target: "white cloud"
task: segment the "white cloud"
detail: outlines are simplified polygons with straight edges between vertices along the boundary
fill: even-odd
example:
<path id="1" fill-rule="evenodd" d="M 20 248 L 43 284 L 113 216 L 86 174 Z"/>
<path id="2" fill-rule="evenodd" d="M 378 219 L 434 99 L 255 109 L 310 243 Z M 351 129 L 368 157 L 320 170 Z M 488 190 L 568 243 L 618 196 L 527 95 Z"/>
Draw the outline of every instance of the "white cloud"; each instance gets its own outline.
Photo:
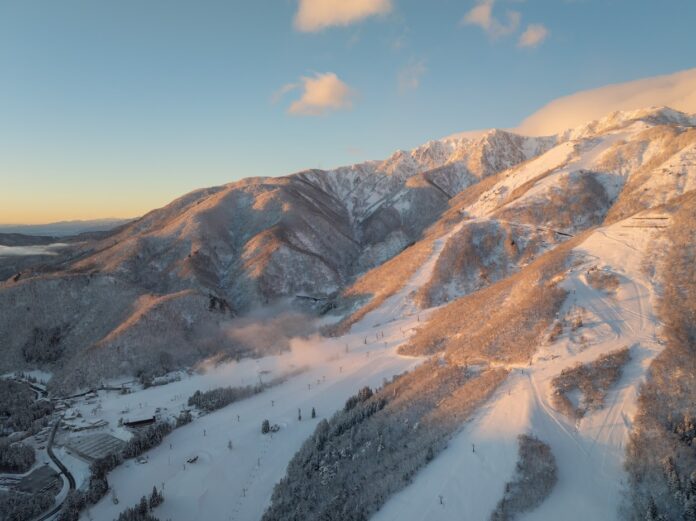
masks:
<path id="1" fill-rule="evenodd" d="M 288 109 L 288 114 L 303 116 L 319 116 L 333 111 L 351 108 L 355 92 L 334 73 L 329 72 L 325 73 L 316 73 L 312 76 L 302 77 L 298 83 L 286 84 L 274 94 L 272 101 L 277 102 L 286 94 L 295 90 L 302 90 L 300 98 L 292 102 Z"/>
<path id="2" fill-rule="evenodd" d="M 548 29 L 543 24 L 530 24 L 522 34 L 519 39 L 518 44 L 519 47 L 536 47 L 539 45 L 548 37 L 549 33 Z"/>
<path id="3" fill-rule="evenodd" d="M 301 85 L 297 83 L 289 83 L 284 85 L 273 94 L 271 98 L 272 103 L 277 103 L 288 93 L 300 87 Z"/>
<path id="4" fill-rule="evenodd" d="M 633 110 L 655 106 L 668 106 L 674 109 L 689 113 L 696 113 L 696 68 L 668 75 L 653 77 L 624 83 L 611 85 L 570 95 L 553 101 L 523 121 L 516 131 L 529 135 L 551 135 L 583 124 L 589 121 L 603 117 L 614 111 L 621 110 Z"/>
<path id="5" fill-rule="evenodd" d="M 403 93 L 411 90 L 415 90 L 419 87 L 421 79 L 427 70 L 425 59 L 411 62 L 399 72 L 397 80 L 398 80 L 398 89 L 400 93 Z"/>
<path id="6" fill-rule="evenodd" d="M 392 8 L 391 0 L 299 0 L 299 6 L 294 21 L 294 25 L 297 30 L 304 32 L 316 32 L 331 26 L 345 26 L 371 16 L 389 13 Z"/>
<path id="7" fill-rule="evenodd" d="M 509 10 L 506 14 L 506 23 L 502 22 L 493 15 L 493 7 L 496 0 L 482 0 L 464 16 L 461 23 L 465 25 L 474 25 L 481 28 L 492 38 L 496 38 L 510 34 L 518 29 L 521 17 L 520 12 Z"/>

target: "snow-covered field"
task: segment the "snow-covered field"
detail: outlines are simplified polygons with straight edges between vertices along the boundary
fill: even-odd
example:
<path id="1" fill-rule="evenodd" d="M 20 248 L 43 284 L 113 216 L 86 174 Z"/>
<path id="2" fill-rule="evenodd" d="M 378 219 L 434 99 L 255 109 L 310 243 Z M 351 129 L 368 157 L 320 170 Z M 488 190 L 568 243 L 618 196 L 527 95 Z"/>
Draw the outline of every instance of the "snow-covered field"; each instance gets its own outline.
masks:
<path id="1" fill-rule="evenodd" d="M 116 506 L 108 496 L 84 515 L 85 519 L 112 519 L 126 506 L 134 504 L 155 485 L 164 488 L 165 502 L 157 511 L 158 518 L 175 520 L 242 519 L 259 519 L 268 503 L 274 485 L 284 474 L 287 463 L 322 418 L 330 415 L 342 406 L 346 399 L 364 385 L 379 386 L 383 380 L 414 366 L 419 360 L 395 356 L 395 349 L 403 338 L 400 328 L 405 324 L 396 322 L 384 327 L 384 339 L 376 343 L 373 337 L 365 346 L 363 334 L 357 333 L 333 340 L 309 340 L 294 349 L 324 352 L 324 360 L 317 363 L 308 371 L 266 391 L 199 418 L 169 435 L 161 446 L 147 453 L 148 464 L 138 464 L 130 460 L 110 474 L 109 481 L 119 500 Z M 105 416 L 111 416 L 126 408 L 140 412 L 139 402 L 147 409 L 159 406 L 177 407 L 198 388 L 251 383 L 248 374 L 256 374 L 256 362 L 229 365 L 204 375 L 129 395 L 112 395 L 102 401 Z M 262 435 L 260 428 L 264 418 L 281 426 L 280 431 L 272 435 Z M 283 364 L 281 356 L 258 361 L 258 368 Z M 317 419 L 309 418 L 313 406 L 317 412 Z M 185 462 L 196 455 L 198 459 L 194 465 Z M 302 413 L 302 420 L 298 422 L 298 408 Z M 345 353 L 346 343 L 350 353 Z"/>
<path id="2" fill-rule="evenodd" d="M 611 226 L 599 229 L 573 251 L 579 262 L 570 270 L 564 284 L 570 293 L 561 314 L 583 312 L 582 339 L 568 333 L 539 350 L 530 366 L 511 367 L 512 373 L 490 402 L 469 422 L 442 453 L 419 474 L 411 485 L 395 496 L 373 517 L 373 521 L 460 520 L 487 520 L 503 493 L 505 483 L 511 479 L 517 459 L 517 435 L 530 432 L 549 444 L 557 460 L 559 481 L 548 499 L 537 509 L 519 518 L 533 520 L 609 520 L 617 518 L 624 478 L 622 467 L 624 448 L 630 429 L 639 385 L 651 360 L 661 349 L 657 336 L 658 322 L 653 313 L 654 285 L 643 270 L 643 258 L 659 230 L 625 227 L 626 221 Z M 580 362 L 584 363 L 626 346 L 630 347 L 631 360 L 624 368 L 622 378 L 609 393 L 604 408 L 588 414 L 576 423 L 551 407 L 551 380 L 565 368 Z M 592 288 L 586 283 L 585 274 L 590 266 L 610 269 L 619 275 L 621 284 L 613 296 Z"/>

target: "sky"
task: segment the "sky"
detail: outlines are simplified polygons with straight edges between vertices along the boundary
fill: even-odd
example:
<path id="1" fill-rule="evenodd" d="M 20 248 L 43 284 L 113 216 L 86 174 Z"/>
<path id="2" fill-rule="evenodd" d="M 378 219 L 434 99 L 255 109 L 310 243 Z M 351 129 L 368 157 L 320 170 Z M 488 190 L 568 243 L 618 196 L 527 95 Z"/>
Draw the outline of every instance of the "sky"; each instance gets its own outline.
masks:
<path id="1" fill-rule="evenodd" d="M 62 220 L 138 216 L 188 191 L 253 176 L 279 176 L 307 168 L 326 168 L 389 156 L 395 149 L 410 149 L 429 140 L 471 129 L 513 127 L 554 98 L 600 86 L 696 67 L 696 40 L 693 36 L 696 8 L 694 0 L 298 0 L 0 0 L 0 223 L 38 223 Z"/>

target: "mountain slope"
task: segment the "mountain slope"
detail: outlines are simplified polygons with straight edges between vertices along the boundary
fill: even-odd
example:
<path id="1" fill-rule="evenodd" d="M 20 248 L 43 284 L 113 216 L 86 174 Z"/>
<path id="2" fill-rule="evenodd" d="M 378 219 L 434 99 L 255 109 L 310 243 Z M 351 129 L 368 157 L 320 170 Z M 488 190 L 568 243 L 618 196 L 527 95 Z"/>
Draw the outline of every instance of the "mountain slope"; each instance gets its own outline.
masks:
<path id="1" fill-rule="evenodd" d="M 664 368 L 690 352 L 689 312 L 681 302 L 667 304 L 677 310 L 668 321 L 679 326 L 668 337 L 688 345 L 674 348 L 651 375 L 647 368 L 664 347 L 662 324 L 655 304 L 670 265 L 656 252 L 679 245 L 678 271 L 669 289 L 690 301 L 692 282 L 683 279 L 689 274 L 695 225 L 679 211 L 692 198 L 696 167 L 689 159 L 694 119 L 663 109 L 613 115 L 569 133 L 547 154 L 492 177 L 454 198 L 443 218 L 426 231 L 423 240 L 361 278 L 343 294 L 349 315 L 334 333 L 372 331 L 418 317 L 416 333 L 402 344 L 398 352 L 411 356 L 432 355 L 443 371 L 457 368 L 465 374 L 496 369 L 510 371 L 508 378 L 457 434 L 435 419 L 445 409 L 446 399 L 435 404 L 412 402 L 421 420 L 414 428 L 425 430 L 415 443 L 402 434 L 399 461 L 415 461 L 404 474 L 392 460 L 394 451 L 389 414 L 376 413 L 353 426 L 357 445 L 349 448 L 370 462 L 358 476 L 369 476 L 370 469 L 382 468 L 384 480 L 403 478 L 398 485 L 388 482 L 390 498 L 385 498 L 384 486 L 361 486 L 362 480 L 347 487 L 352 494 L 331 493 L 311 476 L 312 464 L 331 468 L 332 480 L 347 480 L 348 464 L 342 464 L 340 435 L 329 431 L 329 441 L 310 450 L 311 441 L 297 453 L 266 514 L 272 520 L 279 510 L 307 519 L 320 519 L 323 512 L 340 512 L 343 518 L 389 520 L 462 519 L 488 520 L 515 472 L 517 437 L 531 433 L 549 446 L 558 464 L 558 483 L 537 509 L 519 519 L 619 519 L 628 479 L 623 466 L 638 406 L 644 408 L 640 422 L 653 430 L 641 433 L 632 465 L 637 497 L 633 519 L 640 520 L 650 502 L 644 488 L 655 491 L 658 514 L 679 515 L 691 508 L 690 480 L 683 452 L 693 432 L 690 397 L 694 391 L 693 375 L 666 374 Z M 627 349 L 628 356 L 598 395 L 583 382 L 570 397 L 585 414 L 576 418 L 557 405 L 558 378 L 580 364 L 600 373 L 606 356 Z M 527 229 L 533 239 L 540 229 L 558 237 L 518 262 L 500 247 L 500 223 Z M 650 408 L 636 399 L 647 377 L 658 378 L 643 400 L 663 395 L 671 407 L 668 421 L 655 402 Z M 423 376 L 409 386 L 428 385 L 427 394 L 445 391 L 446 379 L 440 387 Z M 496 261 L 497 275 L 488 279 L 481 272 L 482 259 Z M 632 147 L 644 150 L 626 162 L 615 158 Z M 650 449 L 670 455 L 672 464 L 655 462 Z M 392 400 L 392 383 L 376 392 L 377 399 Z M 372 429 L 380 443 L 363 443 L 361 433 Z M 461 277 L 472 284 L 453 284 L 446 276 Z M 665 441 L 684 437 L 674 449 L 667 449 Z M 656 482 L 655 487 L 640 483 L 643 475 Z M 431 301 L 434 289 L 446 297 Z M 655 191 L 654 205 L 644 193 Z M 356 505 L 351 498 L 355 493 L 363 499 Z M 309 479 L 297 481 L 302 470 Z M 302 490 L 293 500 L 290 490 Z M 602 373 L 589 376 L 602 382 Z M 311 507 L 301 498 L 312 498 Z"/>
<path id="2" fill-rule="evenodd" d="M 385 161 L 371 161 L 330 171 L 311 170 L 280 178 L 252 178 L 231 184 L 194 191 L 102 237 L 85 238 L 60 257 L 29 263 L 13 262 L 17 271 L 0 286 L 0 335 L 7 335 L 0 371 L 31 367 L 36 361 L 26 359 L 22 352 L 45 349 L 44 338 L 57 338 L 60 346 L 49 368 L 58 373 L 53 385 L 88 385 L 102 377 L 193 363 L 198 358 L 208 356 L 215 347 L 238 357 L 240 348 L 226 339 L 222 325 L 232 317 L 281 298 L 310 297 L 322 305 L 349 284 L 355 276 L 386 261 L 420 238 L 422 231 L 447 210 L 450 198 L 462 188 L 545 151 L 555 138 L 527 138 L 493 130 L 480 138 L 434 141 L 410 152 L 399 151 Z M 33 322 L 25 308 L 40 294 L 41 318 Z M 98 328 L 79 327 L 86 317 L 103 316 Z M 92 302 L 100 297 L 86 286 L 105 288 L 101 303 Z M 173 325 L 169 328 L 162 325 L 163 316 Z M 62 332 L 58 337 L 49 333 L 57 327 Z"/>
<path id="3" fill-rule="evenodd" d="M 457 235 L 448 238 L 431 279 L 420 289 L 416 301 L 422 307 L 439 304 L 482 288 L 515 272 L 529 263 L 538 255 L 588 228 L 627 217 L 646 208 L 665 203 L 693 189 L 696 178 L 696 164 L 692 151 L 696 143 L 696 118 L 664 107 L 613 114 L 558 136 L 556 145 L 537 157 L 506 170 L 466 189 L 451 200 L 449 210 L 424 233 L 424 239 L 416 247 L 408 249 L 387 263 L 367 273 L 343 292 L 345 306 L 353 306 L 353 313 L 344 320 L 344 328 L 363 313 L 362 302 L 368 309 L 393 293 L 417 267 L 423 255 L 417 253 L 430 249 L 436 239 L 451 233 L 454 227 L 458 227 Z"/>
<path id="4" fill-rule="evenodd" d="M 696 171 L 693 153 L 696 118 L 665 108 L 613 113 L 550 138 L 528 140 L 495 130 L 467 140 L 432 141 L 415 151 L 330 172 L 308 171 L 278 179 L 256 179 L 194 192 L 107 237 L 82 243 L 77 250 L 1 286 L 1 338 L 6 338 L 4 364 L 50 367 L 66 387 L 85 385 L 98 378 L 190 364 L 202 358 L 260 357 L 214 367 L 210 376 L 219 385 L 239 385 L 308 362 L 309 369 L 268 390 L 200 418 L 171 434 L 172 448 L 157 447 L 140 473 L 147 483 L 166 483 L 171 495 L 160 512 L 171 519 L 365 519 L 418 521 L 431 518 L 489 520 L 511 482 L 530 471 L 518 465 L 518 436 L 533 435 L 554 456 L 558 480 L 521 519 L 617 519 L 623 498 L 633 500 L 626 510 L 637 521 L 654 505 L 656 513 L 678 518 L 692 507 L 693 369 L 693 217 Z M 282 312 L 264 302 L 300 294 L 288 307 L 325 310 L 334 305 L 333 316 L 316 321 L 334 336 L 293 339 L 291 353 L 263 331 L 270 324 L 230 320 L 258 304 L 271 316 Z M 82 410 L 114 423 L 126 408 L 179 410 L 197 385 L 211 386 L 209 375 L 197 375 L 167 385 L 107 399 L 105 411 L 85 402 Z M 120 467 L 108 477 L 124 503 L 133 504 L 141 497 L 142 480 L 133 480 L 133 468 Z M 113 518 L 119 509 L 106 497 L 91 512 L 99 517 Z M 273 438 L 258 433 L 264 418 L 281 426 Z M 257 343 L 237 342 L 241 335 L 262 337 Z M 200 456 L 195 465 L 171 464 L 194 456 Z M 631 475 L 623 470 L 627 445 Z"/>

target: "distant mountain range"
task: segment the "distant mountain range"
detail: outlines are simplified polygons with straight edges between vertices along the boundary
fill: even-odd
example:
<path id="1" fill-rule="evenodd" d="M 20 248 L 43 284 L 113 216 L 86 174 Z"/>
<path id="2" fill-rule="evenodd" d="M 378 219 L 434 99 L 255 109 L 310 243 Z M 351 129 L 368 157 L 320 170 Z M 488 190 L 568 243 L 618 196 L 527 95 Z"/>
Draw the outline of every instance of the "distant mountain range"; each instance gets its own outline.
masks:
<path id="1" fill-rule="evenodd" d="M 130 221 L 132 219 L 102 218 L 104 219 L 63 221 L 44 224 L 0 224 L 0 234 L 19 234 L 37 236 L 64 237 L 89 232 L 107 231 Z"/>

